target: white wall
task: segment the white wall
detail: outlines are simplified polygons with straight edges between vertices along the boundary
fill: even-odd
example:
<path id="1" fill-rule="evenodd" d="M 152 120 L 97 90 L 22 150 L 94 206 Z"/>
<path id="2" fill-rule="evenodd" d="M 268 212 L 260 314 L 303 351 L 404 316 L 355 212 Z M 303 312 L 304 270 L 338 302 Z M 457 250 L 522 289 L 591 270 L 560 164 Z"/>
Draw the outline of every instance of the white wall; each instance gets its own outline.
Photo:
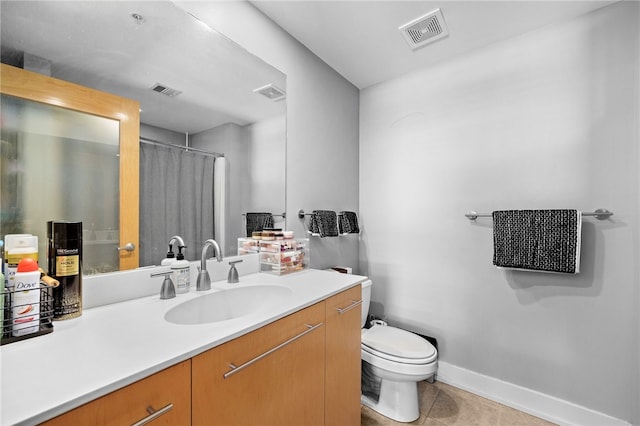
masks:
<path id="1" fill-rule="evenodd" d="M 296 214 L 300 208 L 309 212 L 314 209 L 345 210 L 358 211 L 359 188 L 358 183 L 358 112 L 359 90 L 346 80 L 296 40 L 247 2 L 208 2 L 176 1 L 177 5 L 191 13 L 287 75 L 287 143 L 286 174 L 287 178 L 286 201 L 287 228 L 294 231 L 297 236 L 303 236 L 305 231 Z M 349 236 L 336 238 L 312 238 L 311 243 L 311 267 L 323 268 L 338 264 L 353 267 L 356 273 L 358 265 L 358 236 Z"/>
<path id="2" fill-rule="evenodd" d="M 638 410 L 639 352 L 639 147 L 638 75 L 639 35 L 638 2 L 624 2 L 502 42 L 362 91 L 360 108 L 360 211 L 364 229 L 360 251 L 361 272 L 374 279 L 373 306 L 393 322 L 438 338 L 443 362 L 578 404 L 623 420 L 640 423 Z M 469 209 L 488 213 L 496 209 L 576 208 L 587 212 L 604 207 L 616 213 L 609 221 L 584 218 L 582 272 L 576 276 L 498 270 L 492 264 L 492 226 L 490 218 L 471 222 L 463 216 Z"/>
<path id="3" fill-rule="evenodd" d="M 270 212 L 274 214 L 282 214 L 285 208 L 286 168 L 285 160 L 286 138 L 286 115 L 266 119 L 246 126 L 249 148 L 248 154 L 249 182 L 247 186 L 248 203 L 245 211 L 256 212 Z M 274 219 L 274 225 L 281 221 L 281 217 L 277 216 Z"/>

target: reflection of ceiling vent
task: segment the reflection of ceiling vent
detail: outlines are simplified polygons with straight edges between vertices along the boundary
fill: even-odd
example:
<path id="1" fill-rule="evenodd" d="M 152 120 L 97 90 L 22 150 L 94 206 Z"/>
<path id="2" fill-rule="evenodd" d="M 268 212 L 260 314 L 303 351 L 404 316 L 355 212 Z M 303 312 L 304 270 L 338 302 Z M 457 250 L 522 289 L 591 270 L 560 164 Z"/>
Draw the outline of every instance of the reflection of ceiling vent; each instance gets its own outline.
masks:
<path id="1" fill-rule="evenodd" d="M 258 93 L 274 101 L 278 101 L 284 99 L 286 95 L 285 91 L 277 87 L 272 84 L 269 84 L 262 87 L 253 90 L 253 92 Z"/>
<path id="2" fill-rule="evenodd" d="M 412 49 L 416 49 L 445 37 L 449 34 L 440 9 L 437 9 L 429 13 L 399 27 L 399 29 L 407 42 Z"/>
<path id="3" fill-rule="evenodd" d="M 182 92 L 165 86 L 159 83 L 156 83 L 151 89 L 154 91 L 164 94 L 170 97 L 174 97 L 182 93 Z"/>

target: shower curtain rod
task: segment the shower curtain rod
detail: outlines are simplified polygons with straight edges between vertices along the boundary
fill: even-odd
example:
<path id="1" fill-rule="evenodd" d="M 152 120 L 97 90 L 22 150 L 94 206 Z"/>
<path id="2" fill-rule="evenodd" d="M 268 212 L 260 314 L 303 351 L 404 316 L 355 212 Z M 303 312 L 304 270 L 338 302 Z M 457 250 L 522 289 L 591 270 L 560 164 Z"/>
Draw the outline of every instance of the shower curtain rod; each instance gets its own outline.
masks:
<path id="1" fill-rule="evenodd" d="M 145 143 L 157 145 L 165 147 L 172 148 L 182 149 L 187 151 L 191 151 L 199 153 L 216 157 L 224 157 L 224 154 L 202 150 L 186 146 L 172 144 L 151 139 L 150 138 L 140 137 L 140 142 Z"/>

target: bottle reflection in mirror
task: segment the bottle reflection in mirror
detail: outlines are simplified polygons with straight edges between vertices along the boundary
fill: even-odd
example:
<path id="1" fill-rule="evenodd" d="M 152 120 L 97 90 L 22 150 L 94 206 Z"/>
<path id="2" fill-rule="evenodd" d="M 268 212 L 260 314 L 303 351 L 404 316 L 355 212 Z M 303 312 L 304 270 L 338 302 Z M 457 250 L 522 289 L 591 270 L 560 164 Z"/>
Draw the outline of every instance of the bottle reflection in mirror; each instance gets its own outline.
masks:
<path id="1" fill-rule="evenodd" d="M 47 253 L 49 274 L 60 282 L 59 286 L 54 289 L 54 320 L 60 320 L 74 318 L 80 316 L 82 312 L 82 222 L 48 221 L 47 226 L 48 249 Z"/>

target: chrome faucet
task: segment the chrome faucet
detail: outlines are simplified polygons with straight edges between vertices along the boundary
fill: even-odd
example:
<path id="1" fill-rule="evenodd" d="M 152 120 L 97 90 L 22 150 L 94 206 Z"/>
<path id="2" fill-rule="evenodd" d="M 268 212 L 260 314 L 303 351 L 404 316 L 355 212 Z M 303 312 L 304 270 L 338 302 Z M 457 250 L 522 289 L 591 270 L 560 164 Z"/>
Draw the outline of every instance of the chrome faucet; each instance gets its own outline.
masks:
<path id="1" fill-rule="evenodd" d="M 211 282 L 209 274 L 206 268 L 206 257 L 207 251 L 209 247 L 214 247 L 214 253 L 218 262 L 222 262 L 223 259 L 220 248 L 217 242 L 213 239 L 209 239 L 204 242 L 202 250 L 201 259 L 201 264 L 199 269 L 199 273 L 197 278 L 196 289 L 198 291 L 205 291 L 211 289 Z"/>
<path id="2" fill-rule="evenodd" d="M 173 248 L 173 246 L 174 242 L 178 242 L 178 248 L 186 248 L 184 241 L 182 237 L 175 235 L 177 236 L 172 236 L 169 241 L 167 257 L 174 257 Z"/>
<path id="3" fill-rule="evenodd" d="M 177 241 L 180 244 L 178 245 L 184 247 L 185 245 L 184 241 L 182 238 L 182 237 L 175 235 L 177 236 L 172 236 L 169 241 L 169 243 L 170 247 L 173 243 Z"/>

